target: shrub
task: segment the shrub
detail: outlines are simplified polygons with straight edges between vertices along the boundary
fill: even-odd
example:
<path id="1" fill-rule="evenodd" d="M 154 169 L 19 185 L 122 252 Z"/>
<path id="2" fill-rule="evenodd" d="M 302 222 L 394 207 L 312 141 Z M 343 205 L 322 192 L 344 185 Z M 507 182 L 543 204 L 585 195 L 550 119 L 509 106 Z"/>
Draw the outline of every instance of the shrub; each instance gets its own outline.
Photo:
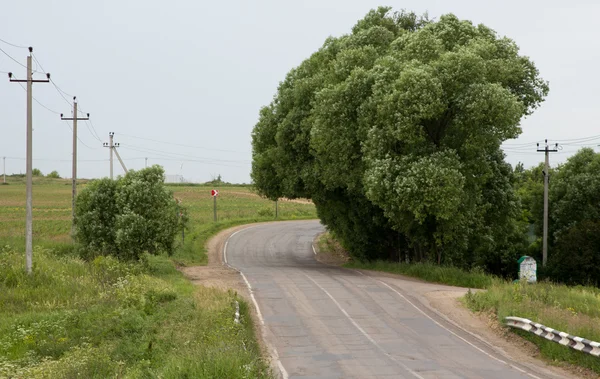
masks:
<path id="1" fill-rule="evenodd" d="M 52 178 L 59 179 L 61 178 L 59 174 L 55 169 L 54 171 L 53 171 L 46 175 L 47 178 Z"/>
<path id="2" fill-rule="evenodd" d="M 94 255 L 113 255 L 124 260 L 137 260 L 145 252 L 156 254 L 162 252 L 173 253 L 175 235 L 184 225 L 178 217 L 178 206 L 172 194 L 164 185 L 164 170 L 158 165 L 138 171 L 129 171 L 125 176 L 117 180 L 103 179 L 92 182 L 77 198 L 75 223 L 77 240 L 83 245 L 86 256 L 91 259 Z"/>
<path id="3" fill-rule="evenodd" d="M 42 171 L 37 168 L 33 168 L 32 173 L 33 176 L 43 176 Z"/>

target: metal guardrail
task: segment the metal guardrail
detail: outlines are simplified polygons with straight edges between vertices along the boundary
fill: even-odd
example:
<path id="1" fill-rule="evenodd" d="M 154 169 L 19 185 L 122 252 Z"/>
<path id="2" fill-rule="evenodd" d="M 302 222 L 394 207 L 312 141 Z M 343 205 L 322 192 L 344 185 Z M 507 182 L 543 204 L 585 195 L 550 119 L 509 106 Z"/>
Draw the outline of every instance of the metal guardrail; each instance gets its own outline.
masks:
<path id="1" fill-rule="evenodd" d="M 600 343 L 592 341 L 579 337 L 570 335 L 556 330 L 525 318 L 513 317 L 506 317 L 505 321 L 508 326 L 518 328 L 537 335 L 546 339 L 588 354 L 598 357 L 600 357 Z"/>

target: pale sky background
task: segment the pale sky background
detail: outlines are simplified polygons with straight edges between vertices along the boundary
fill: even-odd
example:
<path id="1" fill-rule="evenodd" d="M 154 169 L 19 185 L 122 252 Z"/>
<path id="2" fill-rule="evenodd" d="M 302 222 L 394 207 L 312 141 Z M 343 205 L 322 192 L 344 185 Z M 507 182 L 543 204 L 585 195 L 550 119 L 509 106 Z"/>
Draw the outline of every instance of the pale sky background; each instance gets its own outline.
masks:
<path id="1" fill-rule="evenodd" d="M 522 161 L 528 167 L 543 161 L 543 154 L 535 152 L 535 142 L 546 138 L 564 145 L 563 151 L 551 155 L 552 165 L 563 161 L 582 145 L 597 146 L 600 142 L 599 114 L 600 104 L 600 30 L 597 21 L 600 3 L 593 1 L 479 1 L 473 0 L 451 1 L 416 0 L 394 1 L 227 1 L 176 0 L 164 1 L 132 0 L 77 1 L 73 0 L 14 0 L 4 2 L 0 14 L 0 39 L 14 44 L 34 47 L 34 55 L 63 92 L 77 96 L 81 110 L 91 113 L 92 123 L 102 142 L 108 142 L 108 132 L 114 132 L 127 168 L 138 169 L 144 167 L 144 157 L 165 167 L 167 174 L 180 174 L 191 181 L 207 181 L 218 174 L 229 182 L 250 182 L 251 135 L 260 107 L 269 103 L 285 74 L 319 48 L 327 37 L 349 33 L 353 25 L 371 9 L 381 5 L 423 13 L 435 18 L 447 13 L 485 25 L 516 41 L 523 54 L 532 58 L 544 78 L 550 82 L 550 94 L 539 110 L 522 122 L 523 133 L 517 141 L 507 141 L 507 160 L 513 164 Z M 7 173 L 25 172 L 26 94 L 17 84 L 8 82 L 6 72 L 11 71 L 19 78 L 25 78 L 25 69 L 0 52 L 0 157 L 5 156 Z M 34 166 L 46 173 L 57 169 L 62 177 L 71 177 L 72 135 L 68 125 L 55 114 L 34 102 Z M 79 122 L 80 143 L 78 176 L 85 178 L 109 176 L 108 152 L 85 123 Z M 51 84 L 34 84 L 34 97 L 52 111 L 70 116 L 72 108 Z M 0 43 L 0 48 L 22 63 L 26 63 L 27 50 Z M 115 158 L 115 175 L 122 171 Z"/>

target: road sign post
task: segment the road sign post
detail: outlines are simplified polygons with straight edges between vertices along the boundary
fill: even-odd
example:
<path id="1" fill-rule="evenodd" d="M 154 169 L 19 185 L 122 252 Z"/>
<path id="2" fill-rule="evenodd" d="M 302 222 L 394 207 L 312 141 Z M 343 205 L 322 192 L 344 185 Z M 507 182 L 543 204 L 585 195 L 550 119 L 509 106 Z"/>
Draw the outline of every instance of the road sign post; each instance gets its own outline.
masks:
<path id="1" fill-rule="evenodd" d="M 214 201 L 214 222 L 217 222 L 217 202 L 218 190 L 211 190 L 211 196 L 213 197 Z"/>

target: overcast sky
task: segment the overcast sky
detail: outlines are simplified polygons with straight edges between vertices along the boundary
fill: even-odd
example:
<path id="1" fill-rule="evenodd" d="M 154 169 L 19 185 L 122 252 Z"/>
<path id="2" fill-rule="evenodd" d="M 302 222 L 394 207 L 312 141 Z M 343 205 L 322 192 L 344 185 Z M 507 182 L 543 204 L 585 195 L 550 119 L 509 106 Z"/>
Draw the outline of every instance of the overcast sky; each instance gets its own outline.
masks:
<path id="1" fill-rule="evenodd" d="M 107 176 L 109 172 L 108 151 L 100 142 L 108 142 L 108 132 L 114 132 L 127 168 L 143 168 L 146 156 L 150 164 L 162 164 L 170 175 L 180 174 L 190 181 L 206 181 L 219 174 L 228 182 L 250 182 L 251 135 L 260 107 L 269 103 L 285 74 L 319 48 L 327 37 L 349 33 L 353 25 L 371 9 L 382 4 L 428 14 L 435 18 L 447 13 L 485 25 L 516 41 L 523 54 L 532 58 L 544 78 L 550 82 L 550 94 L 539 110 L 522 122 L 523 133 L 517 141 L 507 141 L 507 161 L 532 166 L 543 160 L 543 154 L 535 153 L 535 142 L 546 138 L 563 144 L 564 150 L 550 157 L 553 165 L 564 160 L 582 145 L 600 145 L 600 138 L 578 142 L 573 139 L 599 135 L 600 85 L 600 33 L 597 21 L 600 4 L 593 1 L 459 1 L 407 0 L 395 2 L 334 0 L 286 1 L 116 0 L 91 1 L 73 0 L 15 0 L 4 3 L 0 15 L 0 39 L 14 44 L 34 47 L 34 55 L 60 88 L 69 95 L 77 95 L 81 110 L 91 113 L 92 124 L 101 139 L 95 139 L 91 125 L 79 122 L 79 177 L 89 178 Z M 68 125 L 55 112 L 71 116 L 71 107 L 52 84 L 35 84 L 33 94 L 48 110 L 34 102 L 34 165 L 45 173 L 57 169 L 61 176 L 71 177 L 72 135 Z M 7 173 L 25 172 L 26 94 L 16 83 L 9 83 L 6 72 L 11 71 L 19 78 L 25 78 L 25 69 L 0 52 L 0 156 L 6 156 Z M 22 63 L 26 63 L 27 50 L 0 43 L 0 48 Z M 38 64 L 36 77 L 43 79 L 42 69 Z M 121 174 L 122 170 L 115 159 L 115 174 Z"/>

